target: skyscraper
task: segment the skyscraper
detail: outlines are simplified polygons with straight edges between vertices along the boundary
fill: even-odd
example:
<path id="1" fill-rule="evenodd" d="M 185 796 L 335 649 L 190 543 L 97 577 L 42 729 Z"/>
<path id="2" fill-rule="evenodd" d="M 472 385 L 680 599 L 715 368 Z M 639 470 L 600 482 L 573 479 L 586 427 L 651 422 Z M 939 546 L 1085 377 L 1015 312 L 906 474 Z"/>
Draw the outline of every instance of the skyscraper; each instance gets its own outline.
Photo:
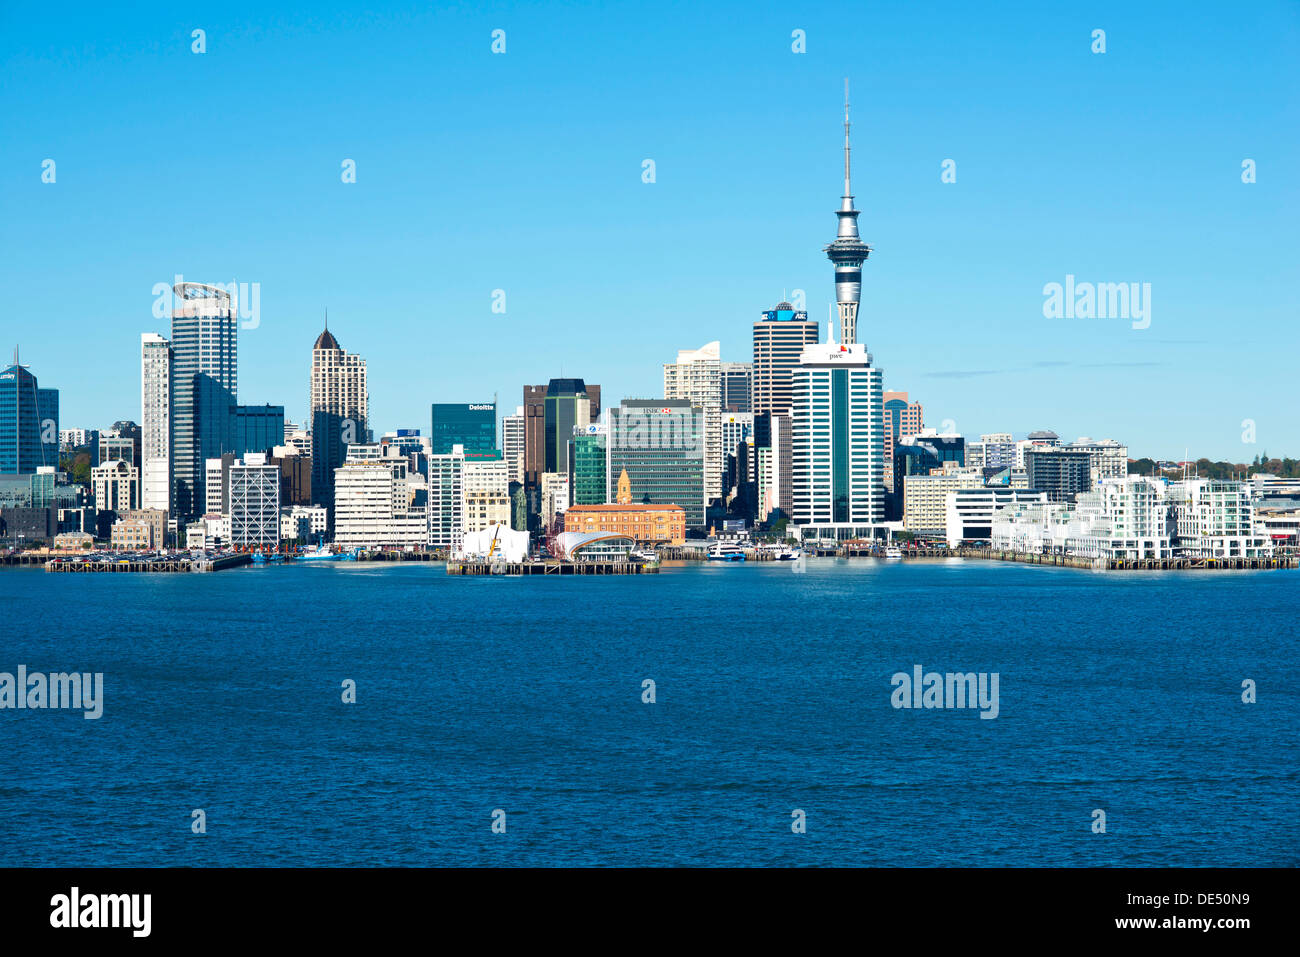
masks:
<path id="1" fill-rule="evenodd" d="M 824 248 L 835 267 L 835 282 L 841 344 L 849 345 L 857 342 L 856 334 L 861 288 L 861 267 L 872 249 L 860 239 L 857 221 L 859 211 L 854 208 L 850 179 L 850 133 L 848 83 L 846 79 L 845 94 L 844 190 L 841 206 L 836 214 L 839 220 L 836 240 Z"/>
<path id="2" fill-rule="evenodd" d="M 173 355 L 170 342 L 156 333 L 144 333 L 141 337 L 141 426 L 142 507 L 172 513 L 171 463 L 173 386 Z"/>
<path id="3" fill-rule="evenodd" d="M 893 454 L 895 445 L 902 439 L 918 434 L 923 429 L 923 410 L 920 402 L 909 402 L 907 393 L 886 391 L 883 395 L 884 423 L 884 464 L 886 485 L 893 491 Z"/>
<path id="4" fill-rule="evenodd" d="M 59 466 L 59 394 L 57 389 L 40 388 L 36 377 L 20 361 L 16 347 L 13 364 L 0 372 L 0 473 L 34 474 L 40 466 Z"/>
<path id="5" fill-rule="evenodd" d="M 524 407 L 520 406 L 513 415 L 503 416 L 501 420 L 501 448 L 504 459 L 509 463 L 510 481 L 520 483 L 524 480 L 525 432 Z"/>
<path id="6" fill-rule="evenodd" d="M 230 294 L 219 287 L 198 283 L 179 283 L 172 288 L 176 302 L 172 317 L 172 447 L 173 503 L 178 516 L 187 520 L 201 514 L 204 502 L 205 460 L 227 451 L 231 437 L 231 417 L 237 394 L 237 310 Z"/>
<path id="7" fill-rule="evenodd" d="M 497 434 L 496 403 L 492 401 L 483 403 L 433 403 L 431 407 L 431 450 L 434 455 L 449 454 L 454 446 L 462 445 L 466 462 L 480 460 L 494 460 L 502 457 L 496 446 Z"/>
<path id="8" fill-rule="evenodd" d="M 346 460 L 347 446 L 369 442 L 367 372 L 364 358 L 344 352 L 327 326 L 313 344 L 309 404 L 313 454 L 312 489 L 314 503 L 333 508 L 335 472 Z"/>
<path id="9" fill-rule="evenodd" d="M 875 527 L 884 521 L 882 375 L 863 344 L 833 344 L 808 346 L 794 375 L 794 407 L 792 415 L 793 515 L 803 538 L 839 540 L 873 536 Z"/>
<path id="10" fill-rule="evenodd" d="M 687 527 L 705 528 L 704 485 L 704 412 L 687 399 L 640 400 L 626 399 L 609 411 L 607 442 L 607 497 L 614 498 L 618 479 L 625 470 L 629 477 L 634 503 L 675 504 L 684 508 Z"/>
<path id="11" fill-rule="evenodd" d="M 567 472 L 569 443 L 576 425 L 587 425 L 600 419 L 600 385 L 586 385 L 582 378 L 553 378 L 546 386 L 524 386 L 524 479 L 529 512 L 535 517 L 541 510 L 541 475 L 546 472 Z"/>
<path id="12" fill-rule="evenodd" d="M 747 362 L 722 362 L 721 368 L 723 412 L 752 413 L 753 365 Z"/>
<path id="13" fill-rule="evenodd" d="M 704 506 L 721 499 L 725 462 L 722 445 L 722 385 L 719 341 L 714 341 L 694 350 L 679 350 L 676 363 L 664 364 L 664 398 L 669 399 L 687 399 L 703 412 L 704 432 Z"/>
<path id="14" fill-rule="evenodd" d="M 795 311 L 789 302 L 779 302 L 774 309 L 763 312 L 759 321 L 753 323 L 752 411 L 756 414 L 770 413 L 788 415 L 791 407 L 791 372 L 798 365 L 800 356 L 806 347 L 819 341 L 818 323 L 809 321 L 806 311 Z"/>

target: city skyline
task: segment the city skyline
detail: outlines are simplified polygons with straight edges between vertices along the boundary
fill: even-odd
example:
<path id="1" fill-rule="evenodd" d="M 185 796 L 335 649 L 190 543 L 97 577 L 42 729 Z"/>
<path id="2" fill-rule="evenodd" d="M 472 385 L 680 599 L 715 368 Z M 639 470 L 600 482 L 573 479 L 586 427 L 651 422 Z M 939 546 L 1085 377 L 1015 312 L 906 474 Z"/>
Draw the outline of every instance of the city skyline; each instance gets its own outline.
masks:
<path id="1" fill-rule="evenodd" d="M 756 14 L 727 31 L 672 33 L 672 23 L 645 22 L 639 39 L 609 34 L 592 52 L 598 61 L 646 68 L 637 112 L 606 109 L 635 82 L 618 74 L 606 92 L 580 91 L 564 72 L 548 77 L 549 108 L 519 90 L 540 68 L 538 47 L 587 41 L 592 27 L 573 13 L 544 22 L 527 9 L 480 15 L 410 13 L 332 28 L 265 27 L 208 19 L 206 53 L 192 54 L 189 24 L 104 23 L 102 45 L 78 47 L 32 10 L 5 14 L 48 43 L 20 53 L 0 38 L 0 54 L 13 81 L 13 141 L 0 166 L 10 312 L 26 365 L 61 396 L 61 426 L 103 428 L 112 420 L 139 419 L 139 335 L 168 333 L 168 321 L 151 315 L 158 282 L 257 282 L 261 315 L 240 329 L 240 402 L 283 404 L 294 422 L 325 308 L 341 338 L 370 364 L 373 431 L 423 427 L 429 403 L 497 399 L 501 412 L 514 407 L 522 384 L 569 376 L 607 384 L 607 402 L 660 395 L 663 360 L 716 338 L 723 362 L 749 359 L 751 323 L 800 289 L 811 320 L 827 322 L 835 293 L 824 251 L 838 190 L 842 77 L 853 78 L 854 181 L 863 237 L 873 246 L 855 336 L 878 357 L 886 388 L 923 402 L 930 427 L 949 421 L 964 435 L 1049 428 L 1065 436 L 1118 437 L 1138 456 L 1246 460 L 1300 447 L 1286 372 L 1296 266 L 1285 245 L 1297 191 L 1284 172 L 1295 153 L 1294 104 L 1224 67 L 1281 70 L 1296 45 L 1296 19 L 1270 4 L 1250 23 L 1188 24 L 1180 36 L 1151 29 L 1161 15 L 1102 8 L 1086 20 L 1049 12 L 1030 29 L 1004 19 L 979 39 L 961 35 L 977 15 L 958 10 L 931 31 L 924 57 L 904 11 L 885 11 L 877 33 L 839 37 L 824 14 Z M 366 122 L 366 108 L 401 78 L 360 76 L 381 41 L 403 53 L 436 34 L 447 46 L 447 69 L 470 71 L 426 127 L 397 134 Z M 1150 322 L 1044 318 L 1044 286 L 1077 281 L 1151 283 Z M 142 166 L 137 149 L 180 101 L 195 109 L 243 104 L 245 121 L 220 162 L 183 138 Z M 274 71 L 304 70 L 294 131 L 322 117 L 328 132 L 293 143 L 270 132 L 274 109 L 253 105 L 228 71 L 246 65 Z M 1030 68 L 1067 56 L 1096 79 L 1081 107 L 1097 126 L 1041 112 L 1061 91 L 1022 90 L 1002 57 L 1011 50 Z M 647 62 L 651 45 L 669 35 L 694 82 L 718 70 L 728 111 L 713 130 L 690 100 L 691 83 Z M 222 197 L 229 216 L 177 231 L 160 216 L 157 192 L 164 185 Z M 77 99 L 100 150 L 42 119 L 41 106 L 58 103 L 64 118 L 80 115 L 63 100 L 88 70 L 105 76 Z M 332 50 L 353 66 L 354 91 L 339 105 L 305 87 L 327 75 L 309 60 Z M 140 94 L 136 64 L 176 72 L 177 89 Z M 1141 84 L 1157 122 L 1124 111 Z M 1004 99 L 975 102 L 960 84 L 972 81 Z M 555 125 L 581 134 L 555 157 Z M 760 57 L 759 75 L 733 75 L 742 57 Z M 507 30 L 507 53 L 492 54 L 490 31 Z M 1109 31 L 1104 55 L 1089 50 L 1096 27 Z M 340 182 L 339 165 L 355 160 L 357 183 Z M 44 158 L 57 161 L 56 182 L 40 182 Z M 794 29 L 807 32 L 807 54 L 790 49 Z M 1244 158 L 1258 164 L 1258 182 L 1242 182 Z M 955 160 L 956 183 L 941 181 L 945 160 Z M 1196 76 L 1212 57 L 1216 86 Z M 655 182 L 644 182 L 643 158 L 654 160 Z M 496 290 L 504 291 L 505 314 L 491 312 Z M 920 92 L 921 76 L 949 93 Z M 273 68 L 264 58 L 271 45 L 284 56 Z M 772 115 L 790 125 L 772 138 Z M 1172 62 L 1194 48 L 1196 64 Z M 449 158 L 448 137 L 465 141 Z"/>

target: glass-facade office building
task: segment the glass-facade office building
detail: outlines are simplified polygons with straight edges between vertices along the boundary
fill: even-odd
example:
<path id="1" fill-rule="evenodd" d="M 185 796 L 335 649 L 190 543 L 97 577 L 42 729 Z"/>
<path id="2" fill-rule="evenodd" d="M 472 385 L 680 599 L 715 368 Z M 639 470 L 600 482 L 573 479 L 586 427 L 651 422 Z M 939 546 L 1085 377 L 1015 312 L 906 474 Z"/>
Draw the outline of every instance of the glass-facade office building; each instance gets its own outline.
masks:
<path id="1" fill-rule="evenodd" d="M 494 401 L 489 403 L 434 403 L 431 407 L 431 455 L 450 455 L 453 447 L 459 445 L 463 447 L 465 461 L 501 459 L 496 436 L 497 428 L 496 405 Z"/>
<path id="2" fill-rule="evenodd" d="M 683 507 L 687 528 L 703 529 L 705 525 L 704 476 L 704 412 L 687 400 L 650 399 L 646 400 L 624 400 L 619 407 L 609 409 L 607 444 L 607 470 L 606 501 L 614 501 L 617 482 L 624 469 L 628 472 L 632 503 L 675 504 Z"/>
<path id="3" fill-rule="evenodd" d="M 41 466 L 59 466 L 59 394 L 57 389 L 41 389 L 36 378 L 25 366 L 14 364 L 0 372 L 0 473 L 32 474 Z"/>
<path id="4" fill-rule="evenodd" d="M 589 425 L 585 429 L 575 430 L 570 453 L 570 505 L 606 504 L 607 500 L 607 437 L 598 425 Z"/>

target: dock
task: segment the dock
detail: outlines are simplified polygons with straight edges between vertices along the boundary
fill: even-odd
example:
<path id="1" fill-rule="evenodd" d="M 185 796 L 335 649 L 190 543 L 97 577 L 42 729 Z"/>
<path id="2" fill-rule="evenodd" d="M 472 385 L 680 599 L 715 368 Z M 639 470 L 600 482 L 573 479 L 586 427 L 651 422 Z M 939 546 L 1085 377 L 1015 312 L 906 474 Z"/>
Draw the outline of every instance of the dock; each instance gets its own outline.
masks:
<path id="1" fill-rule="evenodd" d="M 560 562 L 554 561 L 514 563 L 474 561 L 448 561 L 445 572 L 450 575 L 503 575 L 508 576 L 531 575 L 633 575 L 658 573 L 660 567 L 656 564 L 645 564 L 633 562 L 596 561 L 584 562 Z"/>
<path id="2" fill-rule="evenodd" d="M 159 559 L 149 559 L 137 557 L 112 557 L 100 559 L 66 559 L 46 561 L 44 567 L 47 572 L 64 573 L 170 573 L 213 572 L 249 564 L 253 561 L 250 552 L 205 558 L 178 557 Z"/>

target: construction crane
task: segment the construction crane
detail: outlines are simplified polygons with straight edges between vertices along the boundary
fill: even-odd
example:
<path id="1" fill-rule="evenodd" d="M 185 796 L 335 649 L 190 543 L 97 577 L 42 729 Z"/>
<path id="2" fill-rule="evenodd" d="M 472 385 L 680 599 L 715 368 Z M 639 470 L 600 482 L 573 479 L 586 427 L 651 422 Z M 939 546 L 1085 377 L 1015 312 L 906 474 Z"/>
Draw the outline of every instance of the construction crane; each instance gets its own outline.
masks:
<path id="1" fill-rule="evenodd" d="M 496 548 L 501 526 L 497 525 L 487 556 L 487 561 L 491 561 Z"/>

